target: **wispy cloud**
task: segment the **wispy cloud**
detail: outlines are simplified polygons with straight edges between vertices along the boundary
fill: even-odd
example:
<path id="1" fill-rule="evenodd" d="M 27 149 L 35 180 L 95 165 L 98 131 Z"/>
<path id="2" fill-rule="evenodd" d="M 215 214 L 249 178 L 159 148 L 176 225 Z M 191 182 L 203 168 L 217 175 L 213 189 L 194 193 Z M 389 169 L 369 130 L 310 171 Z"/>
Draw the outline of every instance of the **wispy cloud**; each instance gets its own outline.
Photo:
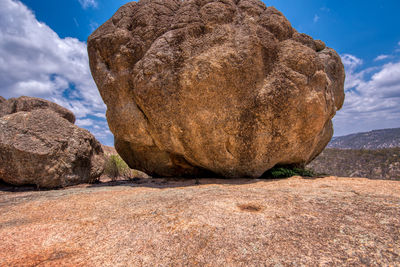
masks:
<path id="1" fill-rule="evenodd" d="M 95 122 L 103 127 L 103 133 L 109 132 L 104 116 L 106 108 L 101 98 L 90 72 L 86 44 L 74 38 L 61 38 L 47 25 L 37 20 L 32 12 L 21 2 L 13 0 L 1 0 L 0 6 L 0 94 L 6 98 L 24 95 L 41 97 L 57 103 L 69 109 L 75 113 L 80 126 L 93 130 L 89 124 L 89 116 Z M 101 141 L 110 143 L 112 139 L 111 134 Z"/>
<path id="2" fill-rule="evenodd" d="M 387 59 L 391 56 L 388 55 L 381 55 L 377 56 L 374 60 L 375 61 L 379 61 Z"/>
<path id="3" fill-rule="evenodd" d="M 347 72 L 354 72 L 356 68 L 362 65 L 363 64 L 363 60 L 353 55 L 349 54 L 345 54 L 341 56 L 342 62 L 346 68 Z"/>
<path id="4" fill-rule="evenodd" d="M 98 5 L 97 1 L 95 0 L 79 0 L 79 2 L 84 9 L 86 9 L 90 7 L 92 7 L 96 8 Z"/>
<path id="5" fill-rule="evenodd" d="M 330 8 L 329 8 L 325 6 L 323 7 L 321 7 L 320 10 L 324 12 L 330 12 Z"/>
<path id="6" fill-rule="evenodd" d="M 90 31 L 92 32 L 96 30 L 99 26 L 99 24 L 97 22 L 91 21 L 89 25 Z"/>
<path id="7" fill-rule="evenodd" d="M 320 18 L 316 13 L 313 20 L 314 23 L 317 23 L 320 19 Z"/>
<path id="8" fill-rule="evenodd" d="M 93 120 L 89 119 L 77 119 L 76 121 L 76 125 L 80 126 L 81 127 L 89 126 L 93 126 L 94 123 Z"/>
<path id="9" fill-rule="evenodd" d="M 74 16 L 73 20 L 77 28 L 79 28 L 80 25 L 79 24 L 76 18 Z"/>

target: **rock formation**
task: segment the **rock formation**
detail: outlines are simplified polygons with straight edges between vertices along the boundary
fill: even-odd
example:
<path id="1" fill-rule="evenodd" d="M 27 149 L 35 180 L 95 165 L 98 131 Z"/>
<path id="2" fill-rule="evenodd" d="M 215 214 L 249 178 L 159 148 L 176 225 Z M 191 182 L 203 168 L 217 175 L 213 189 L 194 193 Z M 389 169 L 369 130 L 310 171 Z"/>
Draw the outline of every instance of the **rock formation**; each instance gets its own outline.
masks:
<path id="1" fill-rule="evenodd" d="M 153 175 L 172 176 L 204 175 L 209 172 L 228 177 L 258 177 L 275 165 L 303 165 L 315 158 L 324 148 L 332 137 L 333 131 L 331 120 L 344 101 L 344 69 L 338 54 L 323 43 L 293 29 L 289 21 L 275 8 L 266 6 L 259 0 L 162 0 L 143 0 L 129 3 L 120 8 L 115 15 L 89 37 L 88 43 L 91 71 L 107 108 L 107 120 L 115 138 L 115 146 L 118 152 L 130 166 Z"/>
<path id="2" fill-rule="evenodd" d="M 9 114 L 16 113 L 22 111 L 29 112 L 33 110 L 40 109 L 49 109 L 55 112 L 60 116 L 66 119 L 71 123 L 75 123 L 75 117 L 73 113 L 67 109 L 52 102 L 40 98 L 32 97 L 22 96 L 18 98 L 11 98 L 7 100 L 3 98 L 0 101 L 0 117 Z"/>
<path id="3" fill-rule="evenodd" d="M 19 185 L 31 184 L 47 188 L 59 187 L 94 181 L 103 171 L 104 159 L 101 145 L 89 131 L 80 128 L 73 124 L 75 118 L 72 112 L 54 103 L 42 99 L 26 97 L 0 101 L 0 157 L 0 179 L 10 184 Z"/>

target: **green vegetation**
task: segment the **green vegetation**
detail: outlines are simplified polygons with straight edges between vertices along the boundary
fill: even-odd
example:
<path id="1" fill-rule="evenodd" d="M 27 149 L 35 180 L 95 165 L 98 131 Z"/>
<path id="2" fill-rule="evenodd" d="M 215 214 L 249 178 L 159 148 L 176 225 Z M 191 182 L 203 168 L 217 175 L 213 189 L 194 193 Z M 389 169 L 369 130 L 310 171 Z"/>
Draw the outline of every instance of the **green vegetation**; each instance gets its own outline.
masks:
<path id="1" fill-rule="evenodd" d="M 122 158 L 119 155 L 115 154 L 114 155 L 110 155 L 106 157 L 105 167 L 104 170 L 104 174 L 110 177 L 113 181 L 117 180 L 118 177 L 131 178 L 132 174 L 132 171 Z"/>
<path id="2" fill-rule="evenodd" d="M 298 168 L 286 167 L 275 167 L 266 172 L 264 176 L 268 177 L 277 178 L 286 178 L 290 177 L 295 176 L 312 177 L 317 175 L 311 170 Z"/>

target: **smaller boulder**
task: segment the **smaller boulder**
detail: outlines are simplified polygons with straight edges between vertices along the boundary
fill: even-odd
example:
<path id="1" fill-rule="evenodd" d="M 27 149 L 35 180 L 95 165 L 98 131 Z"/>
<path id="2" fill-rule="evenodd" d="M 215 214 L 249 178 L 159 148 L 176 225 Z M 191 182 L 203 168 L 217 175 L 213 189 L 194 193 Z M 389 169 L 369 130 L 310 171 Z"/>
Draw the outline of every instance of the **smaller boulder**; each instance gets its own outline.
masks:
<path id="1" fill-rule="evenodd" d="M 0 100 L 0 111 L 7 111 L 8 115 L 0 116 L 0 179 L 8 183 L 16 185 L 35 185 L 42 188 L 54 188 L 93 182 L 104 172 L 104 155 L 101 145 L 90 132 L 71 123 L 75 118 L 72 112 L 53 103 L 45 100 L 34 98 L 19 98 L 6 101 Z"/>
<path id="2" fill-rule="evenodd" d="M 326 47 L 325 43 L 323 41 L 319 40 L 315 40 L 315 43 L 317 52 L 319 52 L 325 49 Z"/>
<path id="3" fill-rule="evenodd" d="M 11 114 L 22 111 L 28 112 L 33 110 L 42 109 L 49 109 L 57 113 L 62 117 L 66 119 L 71 123 L 75 123 L 75 116 L 72 112 L 65 108 L 55 103 L 40 98 L 32 97 L 22 96 L 17 98 L 11 98 L 8 100 L 3 99 L 5 98 L 0 99 L 0 117 L 9 114 Z"/>

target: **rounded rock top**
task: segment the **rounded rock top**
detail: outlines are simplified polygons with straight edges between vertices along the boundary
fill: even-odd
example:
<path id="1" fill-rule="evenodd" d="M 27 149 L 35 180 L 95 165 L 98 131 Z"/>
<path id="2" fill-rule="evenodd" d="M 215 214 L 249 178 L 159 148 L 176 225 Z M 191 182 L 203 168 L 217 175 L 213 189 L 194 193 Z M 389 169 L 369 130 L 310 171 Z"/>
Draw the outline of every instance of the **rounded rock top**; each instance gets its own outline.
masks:
<path id="1" fill-rule="evenodd" d="M 107 119 L 115 140 L 116 150 L 130 166 L 156 176 L 192 176 L 217 175 L 227 177 L 261 177 L 264 172 L 277 165 L 303 165 L 309 162 L 323 150 L 334 134 L 331 120 L 344 101 L 344 83 L 345 75 L 343 65 L 337 53 L 322 42 L 295 30 L 281 12 L 272 7 L 266 7 L 260 0 L 192 0 L 178 1 L 145 0 L 126 4 L 121 7 L 111 19 L 97 29 L 88 39 L 88 50 L 92 74 L 107 108 Z"/>

